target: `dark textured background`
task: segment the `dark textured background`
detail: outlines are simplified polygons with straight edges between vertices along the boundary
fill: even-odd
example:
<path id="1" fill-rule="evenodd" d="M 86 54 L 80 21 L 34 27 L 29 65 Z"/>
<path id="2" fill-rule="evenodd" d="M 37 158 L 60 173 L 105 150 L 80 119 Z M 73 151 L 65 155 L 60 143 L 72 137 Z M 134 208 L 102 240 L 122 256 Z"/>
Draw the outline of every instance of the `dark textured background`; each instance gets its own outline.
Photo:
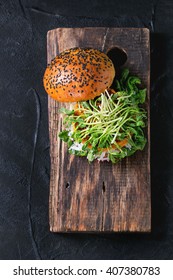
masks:
<path id="1" fill-rule="evenodd" d="M 103 1 L 99 0 L 91 1 L 70 1 L 8 0 L 0 0 L 0 59 L 1 63 L 0 74 L 0 224 L 0 259 L 173 259 L 173 150 L 172 140 L 173 136 L 173 112 L 172 108 L 173 102 L 173 6 L 172 0 L 148 1 L 117 0 Z M 152 177 L 152 234 L 146 234 L 55 234 L 49 232 L 48 219 L 48 203 L 50 166 L 48 128 L 47 98 L 42 85 L 42 78 L 46 64 L 46 34 L 48 30 L 59 27 L 80 27 L 84 26 L 139 27 L 148 27 L 151 31 L 151 155 Z"/>

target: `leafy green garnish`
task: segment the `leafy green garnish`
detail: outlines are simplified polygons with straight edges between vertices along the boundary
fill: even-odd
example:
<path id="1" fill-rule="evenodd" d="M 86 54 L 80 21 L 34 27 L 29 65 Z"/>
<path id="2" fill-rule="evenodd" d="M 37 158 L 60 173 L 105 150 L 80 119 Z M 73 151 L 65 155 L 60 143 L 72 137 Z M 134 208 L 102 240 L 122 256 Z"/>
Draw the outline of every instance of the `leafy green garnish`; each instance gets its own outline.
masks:
<path id="1" fill-rule="evenodd" d="M 62 107 L 63 108 L 60 108 L 59 112 L 67 115 L 73 115 L 74 114 L 74 110 L 70 110 L 66 108 Z"/>
<path id="2" fill-rule="evenodd" d="M 139 78 L 134 76 L 130 76 L 128 69 L 125 69 L 122 74 L 120 79 L 116 81 L 116 93 L 112 93 L 108 90 L 107 90 L 95 99 L 77 103 L 77 109 L 69 110 L 62 107 L 60 111 L 66 115 L 64 119 L 65 130 L 59 133 L 59 137 L 67 143 L 70 153 L 81 156 L 87 156 L 88 161 L 90 162 L 97 158 L 106 158 L 115 163 L 120 160 L 135 153 L 138 150 L 142 150 L 147 142 L 142 129 L 145 127 L 146 115 L 146 111 L 140 106 L 145 102 L 146 96 L 146 89 L 140 89 L 139 86 L 141 82 Z"/>
<path id="3" fill-rule="evenodd" d="M 62 130 L 59 134 L 60 139 L 64 141 L 65 142 L 67 142 L 69 139 L 69 134 L 68 136 L 69 131 L 65 130 L 63 132 Z"/>

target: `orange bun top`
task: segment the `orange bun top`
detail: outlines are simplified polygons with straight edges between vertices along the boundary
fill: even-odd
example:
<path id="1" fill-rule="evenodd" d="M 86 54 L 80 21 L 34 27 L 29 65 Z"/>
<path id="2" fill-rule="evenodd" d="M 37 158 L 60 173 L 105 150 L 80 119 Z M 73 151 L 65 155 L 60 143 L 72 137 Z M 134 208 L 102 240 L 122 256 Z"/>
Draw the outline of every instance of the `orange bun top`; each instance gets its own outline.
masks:
<path id="1" fill-rule="evenodd" d="M 112 62 L 107 55 L 100 51 L 95 49 L 88 49 L 74 48 L 65 51 L 60 54 L 53 59 L 46 69 L 43 80 L 44 86 L 47 93 L 53 98 L 58 101 L 63 102 L 74 102 L 87 100 L 92 99 L 99 95 L 111 86 L 115 76 L 115 71 L 114 66 Z"/>

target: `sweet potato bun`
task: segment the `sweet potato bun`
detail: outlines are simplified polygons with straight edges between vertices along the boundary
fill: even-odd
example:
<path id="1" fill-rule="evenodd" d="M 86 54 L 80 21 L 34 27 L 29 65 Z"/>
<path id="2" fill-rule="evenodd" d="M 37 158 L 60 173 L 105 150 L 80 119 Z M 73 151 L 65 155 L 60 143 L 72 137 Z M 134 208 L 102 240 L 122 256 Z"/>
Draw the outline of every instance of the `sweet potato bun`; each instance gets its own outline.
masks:
<path id="1" fill-rule="evenodd" d="M 53 98 L 58 101 L 63 102 L 74 102 L 87 100 L 92 99 L 99 95 L 111 86 L 112 83 L 115 76 L 115 71 L 114 66 L 112 62 L 107 55 L 100 51 L 95 49 L 88 49 L 74 48 L 65 51 L 55 57 L 47 68 L 45 72 L 43 80 L 45 89 L 48 94 Z"/>

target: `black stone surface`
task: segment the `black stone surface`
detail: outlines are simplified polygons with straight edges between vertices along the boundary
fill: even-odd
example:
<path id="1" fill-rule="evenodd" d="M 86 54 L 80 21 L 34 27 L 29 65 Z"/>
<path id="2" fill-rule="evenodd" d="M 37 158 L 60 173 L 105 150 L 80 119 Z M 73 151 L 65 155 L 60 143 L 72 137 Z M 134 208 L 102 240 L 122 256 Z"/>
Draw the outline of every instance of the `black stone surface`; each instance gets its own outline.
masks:
<path id="1" fill-rule="evenodd" d="M 173 135 L 173 76 L 172 72 L 173 64 L 173 0 L 144 1 L 138 0 L 82 1 L 48 1 L 0 0 L 0 58 L 1 62 L 0 73 L 0 259 L 173 259 L 173 147 L 172 143 Z M 48 30 L 59 27 L 81 27 L 84 26 L 137 27 L 148 27 L 151 31 L 151 154 L 152 176 L 152 234 L 55 234 L 49 232 L 48 219 L 48 205 L 50 168 L 48 126 L 47 97 L 44 91 L 42 83 L 42 78 L 46 64 L 46 34 Z"/>

